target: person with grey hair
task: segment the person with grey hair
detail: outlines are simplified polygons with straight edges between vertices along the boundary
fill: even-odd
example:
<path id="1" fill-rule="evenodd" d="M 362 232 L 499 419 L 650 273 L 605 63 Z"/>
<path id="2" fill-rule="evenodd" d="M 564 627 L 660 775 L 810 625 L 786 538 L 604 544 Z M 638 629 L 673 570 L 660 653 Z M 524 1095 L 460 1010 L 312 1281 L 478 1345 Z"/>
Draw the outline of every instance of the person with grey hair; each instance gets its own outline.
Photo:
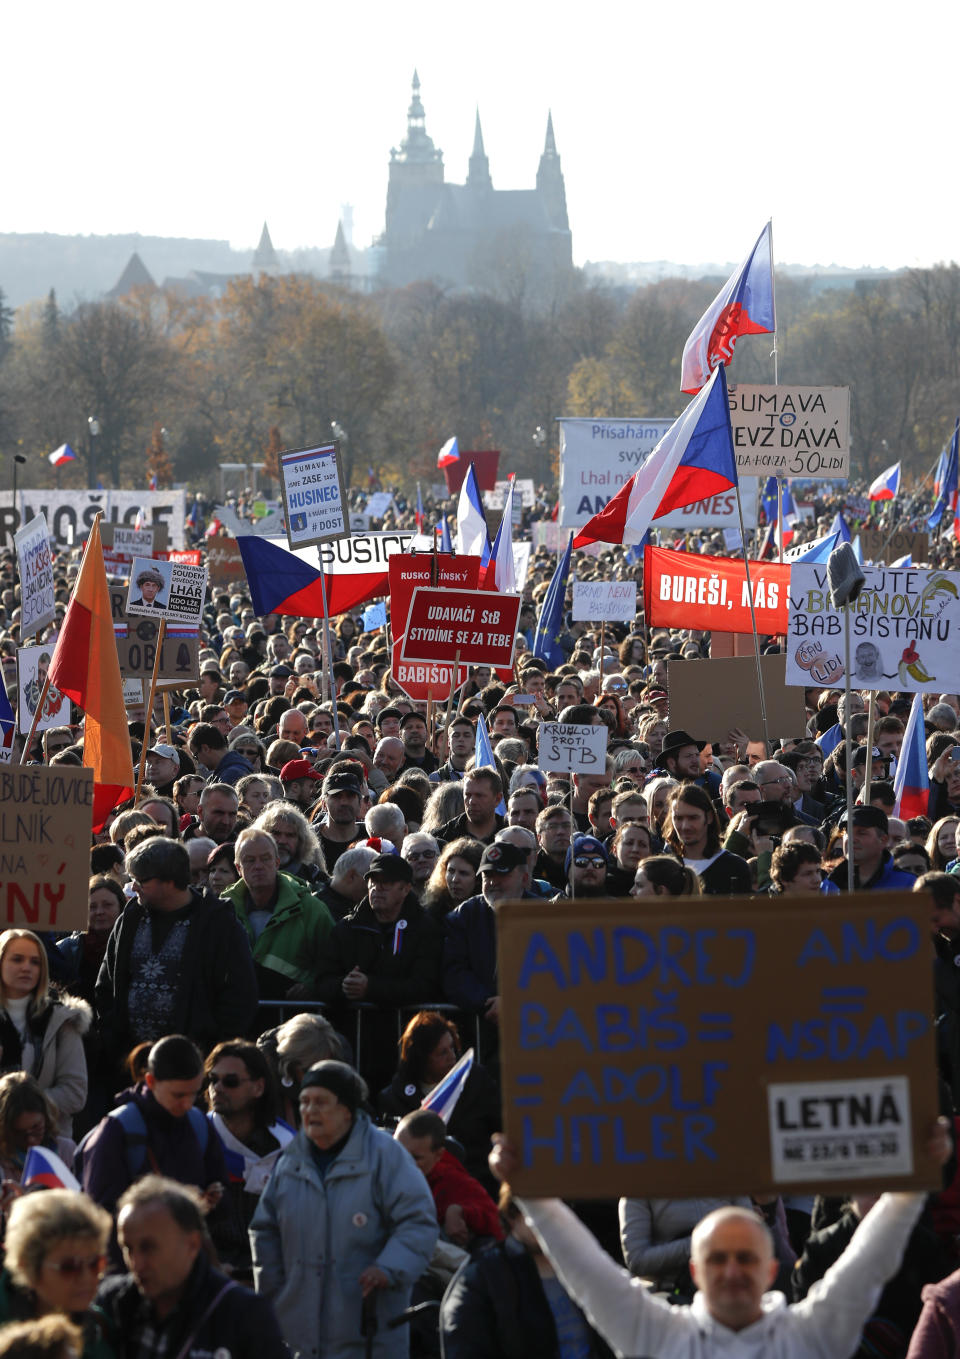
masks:
<path id="1" fill-rule="evenodd" d="M 206 836 L 196 836 L 189 840 L 186 844 L 190 865 L 192 885 L 202 889 L 208 885 L 209 863 L 209 856 L 217 847 L 214 841 Z"/>
<path id="2" fill-rule="evenodd" d="M 98 1290 L 97 1301 L 129 1354 L 179 1356 L 230 1355 L 232 1359 L 290 1359 L 272 1305 L 213 1266 L 201 1197 L 189 1187 L 156 1174 L 145 1176 L 124 1193 L 118 1204 L 118 1234 L 128 1274 L 109 1276 Z"/>
<path id="3" fill-rule="evenodd" d="M 112 1227 L 111 1215 L 80 1192 L 65 1189 L 52 1189 L 15 1198 L 8 1211 L 5 1241 L 5 1266 L 0 1279 L 0 1327 L 46 1314 L 60 1314 L 72 1317 L 83 1331 L 85 1355 L 103 1357 L 107 1352 L 103 1334 L 103 1320 L 89 1310 L 106 1266 L 106 1255 Z M 82 1268 L 64 1267 L 64 1260 L 82 1264 Z"/>
<path id="4" fill-rule="evenodd" d="M 344 852 L 338 859 L 329 882 L 316 889 L 315 893 L 324 903 L 335 921 L 340 920 L 362 901 L 366 893 L 365 873 L 378 851 L 368 846 L 358 846 Z"/>
<path id="5" fill-rule="evenodd" d="M 314 887 L 325 881 L 324 857 L 317 834 L 302 812 L 291 803 L 284 801 L 273 801 L 263 808 L 252 824 L 251 828 L 267 832 L 273 839 L 277 847 L 279 868 L 283 873 L 300 879 Z"/>
<path id="6" fill-rule="evenodd" d="M 420 897 L 440 855 L 440 848 L 436 839 L 428 833 L 418 831 L 407 834 L 402 844 L 401 855 L 411 866 L 413 873 L 413 889 Z"/>
<path id="7" fill-rule="evenodd" d="M 435 836 L 442 826 L 464 812 L 462 780 L 451 780 L 439 784 L 431 794 L 425 808 L 420 830 Z"/>
<path id="8" fill-rule="evenodd" d="M 393 803 L 380 803 L 370 808 L 364 819 L 364 825 L 368 837 L 385 839 L 389 840 L 400 850 L 407 834 L 407 823 L 401 808 Z"/>
<path id="9" fill-rule="evenodd" d="M 374 752 L 373 762 L 375 768 L 379 769 L 389 781 L 395 780 L 402 767 L 406 756 L 404 744 L 399 737 L 383 737 L 378 742 Z"/>
<path id="10" fill-rule="evenodd" d="M 95 989 L 96 1007 L 106 1052 L 118 1063 L 136 1043 L 156 1040 L 171 1032 L 189 1033 L 202 1047 L 247 1032 L 255 1017 L 257 1000 L 256 978 L 249 944 L 230 904 L 192 887 L 190 861 L 185 845 L 161 836 L 146 841 L 126 855 L 125 869 L 137 894 L 121 915 L 111 933 Z"/>

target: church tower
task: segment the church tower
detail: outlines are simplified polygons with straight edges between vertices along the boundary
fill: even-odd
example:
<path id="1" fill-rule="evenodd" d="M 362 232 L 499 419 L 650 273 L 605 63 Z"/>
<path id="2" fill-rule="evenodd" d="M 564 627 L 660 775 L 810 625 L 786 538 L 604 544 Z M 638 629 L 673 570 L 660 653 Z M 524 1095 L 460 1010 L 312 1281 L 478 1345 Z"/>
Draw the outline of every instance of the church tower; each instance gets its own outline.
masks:
<path id="1" fill-rule="evenodd" d="M 567 232 L 569 228 L 564 183 L 559 155 L 557 151 L 552 120 L 552 113 L 548 112 L 548 118 L 544 150 L 540 160 L 536 178 L 536 188 L 543 201 L 552 227 Z"/>
<path id="2" fill-rule="evenodd" d="M 256 278 L 264 274 L 274 276 L 279 273 L 279 261 L 272 242 L 266 221 L 264 221 L 260 240 L 251 262 L 251 271 Z"/>
<path id="3" fill-rule="evenodd" d="M 436 147 L 426 130 L 424 109 L 420 97 L 420 82 L 416 69 L 413 75 L 411 100 L 407 116 L 407 134 L 400 146 L 391 150 L 386 212 L 385 235 L 388 247 L 402 247 L 418 241 L 425 230 L 436 205 L 444 180 L 442 152 Z"/>
<path id="4" fill-rule="evenodd" d="M 469 160 L 466 184 L 469 189 L 476 190 L 493 190 L 492 182 L 489 169 L 488 159 L 485 153 L 478 108 L 476 114 L 474 140 L 473 149 Z"/>
<path id="5" fill-rule="evenodd" d="M 329 277 L 333 280 L 348 286 L 352 272 L 350 254 L 347 244 L 342 219 L 338 223 L 335 239 L 329 258 Z"/>

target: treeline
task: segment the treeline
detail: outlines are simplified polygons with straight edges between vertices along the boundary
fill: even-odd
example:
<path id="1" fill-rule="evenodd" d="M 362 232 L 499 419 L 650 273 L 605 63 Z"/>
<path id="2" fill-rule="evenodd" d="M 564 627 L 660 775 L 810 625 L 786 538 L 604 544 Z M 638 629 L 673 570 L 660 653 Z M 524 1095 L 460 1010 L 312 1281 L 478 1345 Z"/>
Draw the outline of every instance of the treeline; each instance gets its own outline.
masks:
<path id="1" fill-rule="evenodd" d="M 463 448 L 500 447 L 507 467 L 546 481 L 556 468 L 556 416 L 674 416 L 686 402 L 679 392 L 680 357 L 686 336 L 718 288 L 718 281 L 666 280 L 630 291 L 589 282 L 578 274 L 564 294 L 534 307 L 520 295 L 450 294 L 426 283 L 365 298 L 309 276 L 236 280 L 221 300 L 195 300 L 151 289 L 124 298 L 60 308 L 56 298 L 13 315 L 0 298 L 0 448 L 27 456 L 26 481 L 44 485 L 54 478 L 45 454 L 66 440 L 79 454 L 80 462 L 62 473 L 64 485 L 85 483 L 89 416 L 98 420 L 97 467 L 104 485 L 145 485 L 150 471 L 213 492 L 219 461 L 262 464 L 281 449 L 328 437 L 333 420 L 346 430 L 345 457 L 354 482 L 362 485 L 372 464 L 386 483 L 435 480 L 435 450 L 454 432 Z M 947 438 L 960 406 L 960 267 L 951 263 L 841 290 L 784 278 L 777 280 L 781 382 L 850 386 L 854 474 L 866 477 L 901 457 L 908 472 L 922 477 Z M 772 382 L 771 339 L 763 336 L 742 340 L 730 371 L 731 381 Z M 538 425 L 550 433 L 543 449 L 531 437 Z"/>

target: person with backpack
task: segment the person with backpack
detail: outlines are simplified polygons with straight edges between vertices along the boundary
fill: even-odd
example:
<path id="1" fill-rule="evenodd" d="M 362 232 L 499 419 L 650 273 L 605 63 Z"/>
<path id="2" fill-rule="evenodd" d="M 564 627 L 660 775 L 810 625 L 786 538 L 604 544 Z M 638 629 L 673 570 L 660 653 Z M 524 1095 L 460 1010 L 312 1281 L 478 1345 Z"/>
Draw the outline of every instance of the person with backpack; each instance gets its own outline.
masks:
<path id="1" fill-rule="evenodd" d="M 113 1213 L 124 1190 L 147 1173 L 161 1175 L 198 1188 L 211 1209 L 220 1201 L 227 1175 L 222 1144 L 195 1103 L 204 1079 L 204 1059 L 190 1038 L 177 1034 L 165 1036 L 151 1047 L 144 1081 L 120 1094 L 118 1104 L 84 1138 L 77 1150 L 74 1169 L 87 1195 Z"/>

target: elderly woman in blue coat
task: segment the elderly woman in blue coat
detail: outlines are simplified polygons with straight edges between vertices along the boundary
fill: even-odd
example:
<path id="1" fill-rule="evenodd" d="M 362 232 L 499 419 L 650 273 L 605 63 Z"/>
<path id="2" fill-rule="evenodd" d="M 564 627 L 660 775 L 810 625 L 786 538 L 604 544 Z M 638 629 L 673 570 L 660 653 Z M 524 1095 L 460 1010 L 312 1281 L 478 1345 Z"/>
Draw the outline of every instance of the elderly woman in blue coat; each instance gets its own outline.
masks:
<path id="1" fill-rule="evenodd" d="M 438 1234 L 436 1210 L 425 1179 L 404 1147 L 374 1125 L 360 1106 L 366 1098 L 366 1085 L 352 1067 L 329 1059 L 309 1068 L 300 1087 L 301 1130 L 281 1153 L 252 1220 L 250 1232 L 256 1289 L 273 1302 L 285 1338 L 296 1359 L 361 1359 L 366 1352 L 360 1324 L 363 1299 L 376 1293 L 378 1328 L 373 1352 L 377 1359 L 404 1359 L 408 1352 L 407 1327 L 388 1331 L 386 1323 L 409 1305 L 412 1286 L 428 1265 Z"/>

